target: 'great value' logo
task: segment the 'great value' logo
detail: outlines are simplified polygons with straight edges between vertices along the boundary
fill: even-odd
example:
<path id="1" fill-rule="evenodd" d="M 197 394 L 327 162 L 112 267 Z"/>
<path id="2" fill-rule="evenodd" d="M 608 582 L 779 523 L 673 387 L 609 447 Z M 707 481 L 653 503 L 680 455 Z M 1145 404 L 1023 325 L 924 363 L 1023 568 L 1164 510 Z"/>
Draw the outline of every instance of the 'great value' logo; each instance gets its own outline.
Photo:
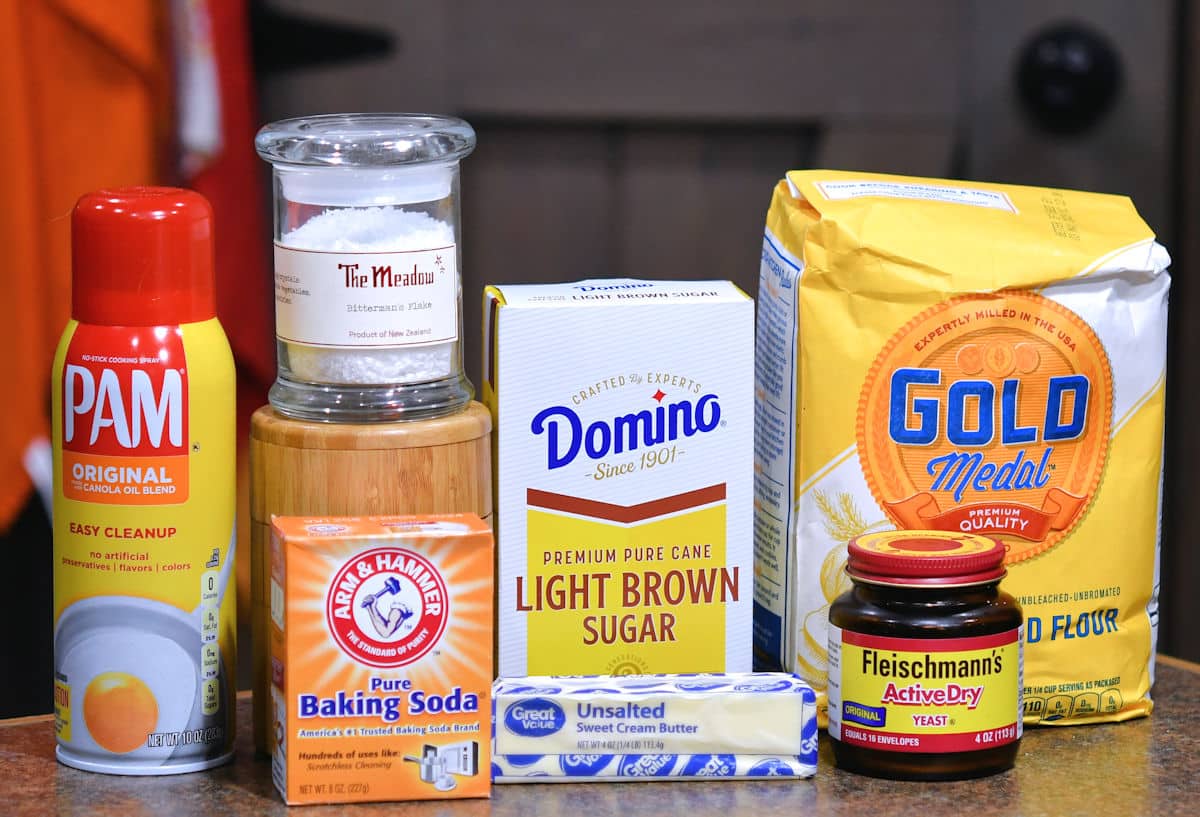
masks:
<path id="1" fill-rule="evenodd" d="M 554 734 L 563 728 L 566 722 L 565 713 L 559 705 L 547 699 L 539 698 L 531 698 L 509 705 L 505 712 L 504 723 L 508 731 L 516 735 L 527 737 L 543 737 Z"/>

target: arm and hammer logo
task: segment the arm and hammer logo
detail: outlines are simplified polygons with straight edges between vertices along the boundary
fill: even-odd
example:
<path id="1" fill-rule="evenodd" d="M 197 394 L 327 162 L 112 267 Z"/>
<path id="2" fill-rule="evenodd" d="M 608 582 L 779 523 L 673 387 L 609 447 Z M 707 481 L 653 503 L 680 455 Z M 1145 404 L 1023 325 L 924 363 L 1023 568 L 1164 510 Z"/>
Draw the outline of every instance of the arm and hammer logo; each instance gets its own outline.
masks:
<path id="1" fill-rule="evenodd" d="M 339 647 L 355 660 L 373 667 L 390 668 L 410 664 L 430 652 L 445 630 L 448 618 L 448 595 L 444 579 L 434 565 L 418 553 L 401 548 L 385 546 L 353 555 L 336 574 L 327 595 L 326 608 L 327 623 Z"/>

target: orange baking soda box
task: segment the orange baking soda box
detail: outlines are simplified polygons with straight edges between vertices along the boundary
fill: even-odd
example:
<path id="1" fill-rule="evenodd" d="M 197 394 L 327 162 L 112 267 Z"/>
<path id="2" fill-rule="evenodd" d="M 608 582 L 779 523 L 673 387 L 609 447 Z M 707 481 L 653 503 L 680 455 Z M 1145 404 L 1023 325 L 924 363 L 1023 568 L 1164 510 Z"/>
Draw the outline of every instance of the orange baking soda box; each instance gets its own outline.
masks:
<path id="1" fill-rule="evenodd" d="M 456 515 L 316 518 L 274 517 L 272 530 L 270 599 L 273 732 L 272 772 L 275 785 L 288 804 L 489 797 L 490 699 L 493 659 L 493 541 L 489 526 L 473 514 Z"/>

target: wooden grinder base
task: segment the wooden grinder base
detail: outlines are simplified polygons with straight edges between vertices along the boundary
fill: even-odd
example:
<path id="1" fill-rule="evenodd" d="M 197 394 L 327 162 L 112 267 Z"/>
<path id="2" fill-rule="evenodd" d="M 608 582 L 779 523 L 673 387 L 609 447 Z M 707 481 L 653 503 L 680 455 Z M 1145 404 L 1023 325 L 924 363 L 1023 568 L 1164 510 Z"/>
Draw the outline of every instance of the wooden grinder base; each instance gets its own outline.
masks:
<path id="1" fill-rule="evenodd" d="M 491 523 L 492 503 L 490 444 L 491 417 L 479 402 L 471 402 L 466 410 L 454 415 L 423 421 L 364 424 L 334 424 L 286 418 L 267 405 L 252 416 L 250 437 L 251 583 L 254 736 L 256 751 L 269 754 L 271 716 L 268 645 L 269 621 L 270 525 L 271 515 L 316 516 L 472 512 Z"/>

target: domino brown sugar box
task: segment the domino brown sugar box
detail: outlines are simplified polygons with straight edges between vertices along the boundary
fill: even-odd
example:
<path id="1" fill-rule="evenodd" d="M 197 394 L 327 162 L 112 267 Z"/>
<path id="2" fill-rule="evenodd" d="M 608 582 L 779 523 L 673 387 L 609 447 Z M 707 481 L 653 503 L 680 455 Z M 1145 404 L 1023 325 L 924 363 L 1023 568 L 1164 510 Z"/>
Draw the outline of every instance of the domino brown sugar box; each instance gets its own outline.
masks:
<path id="1" fill-rule="evenodd" d="M 834 601 L 830 608 L 828 714 L 835 759 L 838 767 L 872 776 L 916 780 L 944 780 L 983 776 L 1013 767 L 1022 731 L 1022 612 L 1013 598 L 999 589 L 1006 549 L 1000 541 L 978 535 L 939 531 L 890 531 L 863 535 L 849 542 L 847 572 L 854 586 Z"/>
<path id="2" fill-rule="evenodd" d="M 485 348 L 483 388 L 496 428 L 498 667 L 500 676 L 744 672 L 751 668 L 754 302 L 731 282 L 605 279 L 560 284 L 491 286 L 484 292 Z"/>

